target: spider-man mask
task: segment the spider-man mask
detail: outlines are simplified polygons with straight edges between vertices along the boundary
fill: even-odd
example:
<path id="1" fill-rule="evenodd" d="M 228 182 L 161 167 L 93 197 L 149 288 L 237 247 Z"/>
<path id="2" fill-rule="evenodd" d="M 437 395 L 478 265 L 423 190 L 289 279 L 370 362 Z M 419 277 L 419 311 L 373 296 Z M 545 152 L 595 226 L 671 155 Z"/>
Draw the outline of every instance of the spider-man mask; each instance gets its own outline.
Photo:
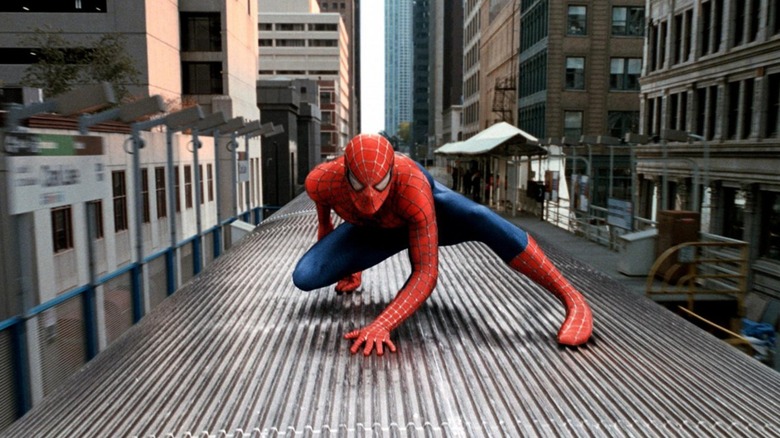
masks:
<path id="1" fill-rule="evenodd" d="M 352 139 L 347 145 L 345 151 L 346 177 L 351 188 L 350 195 L 352 202 L 363 215 L 373 215 L 381 208 L 389 193 L 388 188 L 392 178 L 392 171 L 394 160 L 394 152 L 390 143 L 383 136 L 372 134 L 360 134 Z"/>

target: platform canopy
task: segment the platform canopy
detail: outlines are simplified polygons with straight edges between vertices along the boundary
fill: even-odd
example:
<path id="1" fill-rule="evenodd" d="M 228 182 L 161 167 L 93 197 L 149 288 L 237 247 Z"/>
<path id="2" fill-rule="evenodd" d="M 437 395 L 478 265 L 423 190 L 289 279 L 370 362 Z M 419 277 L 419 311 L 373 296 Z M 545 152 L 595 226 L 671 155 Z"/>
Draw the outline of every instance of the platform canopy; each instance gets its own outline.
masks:
<path id="1" fill-rule="evenodd" d="M 450 155 L 465 155 L 470 156 L 487 154 L 507 156 L 532 156 L 545 155 L 549 152 L 540 145 L 537 138 L 506 122 L 500 122 L 491 126 L 465 141 L 448 143 L 437 149 L 435 153 Z"/>

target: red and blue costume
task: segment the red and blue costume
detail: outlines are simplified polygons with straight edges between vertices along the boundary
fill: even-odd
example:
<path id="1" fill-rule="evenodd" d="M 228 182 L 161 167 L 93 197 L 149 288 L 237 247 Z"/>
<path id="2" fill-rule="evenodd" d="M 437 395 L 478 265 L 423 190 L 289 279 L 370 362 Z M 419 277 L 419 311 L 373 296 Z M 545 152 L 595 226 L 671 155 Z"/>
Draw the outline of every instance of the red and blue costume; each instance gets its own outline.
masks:
<path id="1" fill-rule="evenodd" d="M 298 288 L 308 291 L 336 283 L 336 292 L 352 292 L 360 287 L 362 271 L 407 248 L 413 270 L 410 277 L 387 308 L 369 326 L 347 333 L 344 338 L 354 340 L 350 352 L 357 353 L 362 345 L 364 355 L 370 355 L 373 349 L 381 356 L 386 345 L 393 353 L 397 350 L 390 338 L 390 333 L 418 309 L 434 290 L 438 275 L 438 247 L 470 241 L 479 241 L 486 244 L 511 267 L 527 276 L 559 298 L 566 307 L 566 318 L 558 333 L 558 343 L 575 346 L 587 342 L 592 332 L 591 311 L 585 300 L 552 264 L 529 235 L 486 207 L 471 201 L 434 180 L 422 167 L 408 157 L 395 153 L 387 140 L 380 135 L 362 134 L 352 139 L 346 147 L 344 156 L 316 167 L 306 178 L 306 190 L 316 205 L 318 217 L 318 241 L 300 260 L 293 274 L 293 281 Z M 345 222 L 334 229 L 331 212 L 336 212 Z"/>

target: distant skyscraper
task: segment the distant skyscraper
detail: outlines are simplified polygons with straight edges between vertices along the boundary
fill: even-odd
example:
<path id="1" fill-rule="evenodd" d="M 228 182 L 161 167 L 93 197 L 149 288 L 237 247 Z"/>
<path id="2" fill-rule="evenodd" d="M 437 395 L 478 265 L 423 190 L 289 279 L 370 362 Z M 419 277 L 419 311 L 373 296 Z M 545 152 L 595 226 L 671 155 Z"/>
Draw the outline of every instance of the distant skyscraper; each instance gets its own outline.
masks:
<path id="1" fill-rule="evenodd" d="M 430 65 L 429 40 L 430 36 L 429 27 L 430 7 L 434 4 L 428 0 L 415 0 L 413 8 L 413 98 L 412 142 L 416 146 L 412 151 L 412 158 L 419 160 L 428 156 L 427 152 L 429 124 L 429 69 Z"/>
<path id="2" fill-rule="evenodd" d="M 412 29 L 413 19 L 413 0 L 385 1 L 385 129 L 390 135 L 397 134 L 400 123 L 408 123 L 412 122 L 413 96 L 413 33 Z"/>

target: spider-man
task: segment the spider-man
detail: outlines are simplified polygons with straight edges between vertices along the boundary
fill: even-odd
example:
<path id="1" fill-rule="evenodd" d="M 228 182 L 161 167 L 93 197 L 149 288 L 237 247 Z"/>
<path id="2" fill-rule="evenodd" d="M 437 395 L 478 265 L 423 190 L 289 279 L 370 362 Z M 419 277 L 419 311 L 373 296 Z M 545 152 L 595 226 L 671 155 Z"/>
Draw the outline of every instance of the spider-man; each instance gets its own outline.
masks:
<path id="1" fill-rule="evenodd" d="M 408 249 L 412 267 L 411 275 L 388 307 L 369 326 L 345 334 L 346 339 L 354 340 L 350 351 L 355 354 L 364 343 L 363 353 L 369 356 L 374 348 L 379 356 L 383 354 L 385 345 L 393 352 L 397 350 L 390 338 L 390 333 L 419 308 L 432 292 L 438 278 L 438 246 L 477 240 L 485 243 L 512 268 L 524 274 L 559 298 L 566 307 L 566 316 L 558 334 L 558 343 L 574 346 L 586 343 L 592 332 L 591 311 L 585 300 L 551 263 L 530 236 L 486 207 L 471 201 L 434 180 L 422 167 L 408 157 L 394 152 L 389 142 L 380 135 L 360 134 L 349 142 L 342 157 L 319 165 L 308 175 L 305 184 L 308 194 L 315 201 L 318 217 L 318 241 L 300 260 L 293 274 L 293 281 L 298 288 L 309 291 L 335 283 L 337 293 L 353 292 L 361 285 L 361 271 L 377 264 L 401 250 Z M 335 211 L 345 222 L 334 229 L 330 211 Z"/>

